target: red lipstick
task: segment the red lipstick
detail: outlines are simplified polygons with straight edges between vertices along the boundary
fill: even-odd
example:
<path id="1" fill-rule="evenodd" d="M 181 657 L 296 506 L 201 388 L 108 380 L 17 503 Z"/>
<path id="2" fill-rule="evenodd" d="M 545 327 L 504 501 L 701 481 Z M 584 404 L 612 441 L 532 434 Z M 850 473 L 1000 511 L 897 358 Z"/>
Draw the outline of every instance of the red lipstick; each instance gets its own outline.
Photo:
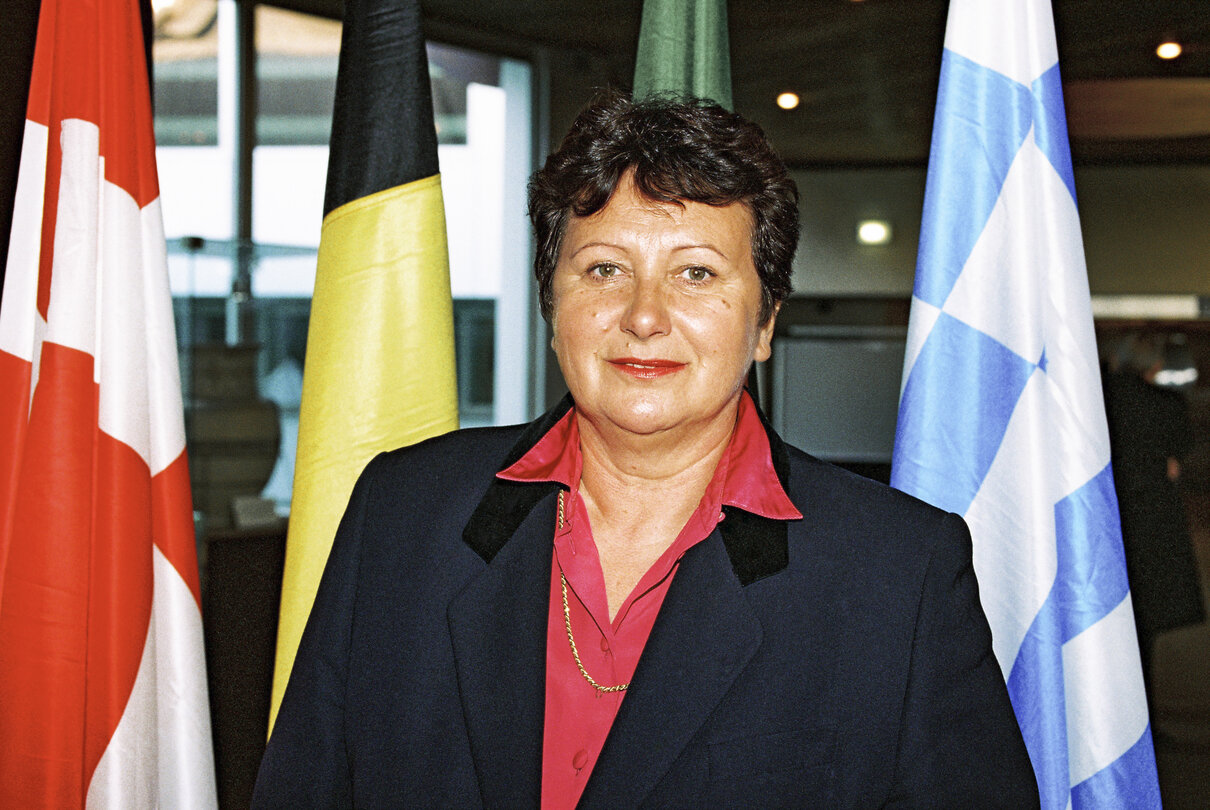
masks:
<path id="1" fill-rule="evenodd" d="M 675 373 L 685 367 L 686 363 L 663 359 L 643 359 L 628 357 L 611 359 L 608 362 L 620 371 L 630 376 L 640 379 L 652 379 Z"/>

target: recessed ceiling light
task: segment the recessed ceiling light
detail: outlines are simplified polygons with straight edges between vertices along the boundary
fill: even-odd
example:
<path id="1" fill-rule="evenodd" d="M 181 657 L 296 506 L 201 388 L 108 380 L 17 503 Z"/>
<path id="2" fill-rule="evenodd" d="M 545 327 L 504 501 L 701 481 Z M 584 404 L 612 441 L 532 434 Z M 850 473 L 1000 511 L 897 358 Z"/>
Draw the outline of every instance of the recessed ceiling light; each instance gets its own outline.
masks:
<path id="1" fill-rule="evenodd" d="M 890 223 L 882 220 L 865 220 L 858 223 L 857 230 L 857 238 L 859 243 L 865 245 L 885 245 L 891 241 L 892 231 Z"/>
<path id="2" fill-rule="evenodd" d="M 787 91 L 779 94 L 776 100 L 777 105 L 782 109 L 789 110 L 796 108 L 800 102 L 799 96 L 795 93 Z"/>
<path id="3" fill-rule="evenodd" d="M 1156 50 L 1157 56 L 1162 59 L 1169 60 L 1177 58 L 1182 52 L 1182 48 L 1180 44 L 1174 41 L 1166 41 L 1158 46 Z"/>

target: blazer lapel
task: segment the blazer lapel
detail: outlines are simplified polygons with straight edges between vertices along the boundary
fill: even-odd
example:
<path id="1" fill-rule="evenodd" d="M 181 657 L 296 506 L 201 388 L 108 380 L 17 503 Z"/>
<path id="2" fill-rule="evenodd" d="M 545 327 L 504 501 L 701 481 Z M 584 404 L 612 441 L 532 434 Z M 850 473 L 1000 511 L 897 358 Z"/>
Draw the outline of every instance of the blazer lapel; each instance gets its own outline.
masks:
<path id="1" fill-rule="evenodd" d="M 579 806 L 608 808 L 637 806 L 659 782 L 759 648 L 763 632 L 744 595 L 742 587 L 783 570 L 787 563 L 786 524 L 725 507 L 726 519 L 709 537 L 689 550 L 681 560 L 619 712 Z M 465 543 L 485 561 L 486 567 L 449 606 L 448 617 L 461 699 L 482 797 L 489 806 L 536 807 L 540 804 L 545 696 L 546 640 L 557 484 L 495 480 L 476 509 L 464 532 Z M 526 428 L 502 467 L 513 464 L 573 406 L 568 396 L 560 404 Z M 781 441 L 766 423 L 775 469 L 784 486 L 788 478 L 788 459 Z"/>
<path id="2" fill-rule="evenodd" d="M 461 699 L 482 796 L 488 806 L 537 807 L 540 801 L 547 623 L 556 489 L 549 486 L 510 536 L 501 540 L 488 565 L 449 606 L 448 617 Z"/>
<path id="3" fill-rule="evenodd" d="M 762 629 L 747 602 L 718 530 L 689 550 L 681 560 L 623 702 L 579 805 L 583 808 L 637 807 L 660 780 L 749 662 L 761 643 Z"/>

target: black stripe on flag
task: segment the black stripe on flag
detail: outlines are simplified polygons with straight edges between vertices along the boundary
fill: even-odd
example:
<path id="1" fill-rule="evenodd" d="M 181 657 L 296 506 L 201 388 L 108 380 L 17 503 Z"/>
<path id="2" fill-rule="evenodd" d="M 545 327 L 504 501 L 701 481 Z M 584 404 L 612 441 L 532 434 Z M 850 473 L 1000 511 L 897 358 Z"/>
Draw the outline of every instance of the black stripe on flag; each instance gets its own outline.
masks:
<path id="1" fill-rule="evenodd" d="M 418 0 L 347 0 L 337 82 L 324 215 L 347 202 L 438 173 L 437 146 L 427 59 Z"/>

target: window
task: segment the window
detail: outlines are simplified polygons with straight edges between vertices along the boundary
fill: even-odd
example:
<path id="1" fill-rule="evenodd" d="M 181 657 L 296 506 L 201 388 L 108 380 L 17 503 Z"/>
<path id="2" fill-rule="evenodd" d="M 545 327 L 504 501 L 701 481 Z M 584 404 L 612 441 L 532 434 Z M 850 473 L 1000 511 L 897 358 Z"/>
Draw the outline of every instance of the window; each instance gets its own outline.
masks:
<path id="1" fill-rule="evenodd" d="M 255 7 L 256 143 L 252 151 L 251 239 L 241 242 L 236 235 L 237 108 L 236 9 L 234 0 L 164 0 L 156 3 L 155 84 L 157 149 L 196 503 L 210 527 L 228 526 L 232 496 L 261 494 L 287 513 L 292 483 L 303 363 L 320 228 L 341 29 L 339 22 L 267 6 Z M 446 211 L 454 303 L 460 413 L 463 426 L 520 421 L 528 417 L 529 238 L 524 216 L 524 186 L 530 170 L 530 69 L 528 64 L 443 45 L 429 44 L 429 59 Z M 217 408 L 231 418 L 212 418 Z M 256 412 L 273 412 L 268 422 Z"/>

